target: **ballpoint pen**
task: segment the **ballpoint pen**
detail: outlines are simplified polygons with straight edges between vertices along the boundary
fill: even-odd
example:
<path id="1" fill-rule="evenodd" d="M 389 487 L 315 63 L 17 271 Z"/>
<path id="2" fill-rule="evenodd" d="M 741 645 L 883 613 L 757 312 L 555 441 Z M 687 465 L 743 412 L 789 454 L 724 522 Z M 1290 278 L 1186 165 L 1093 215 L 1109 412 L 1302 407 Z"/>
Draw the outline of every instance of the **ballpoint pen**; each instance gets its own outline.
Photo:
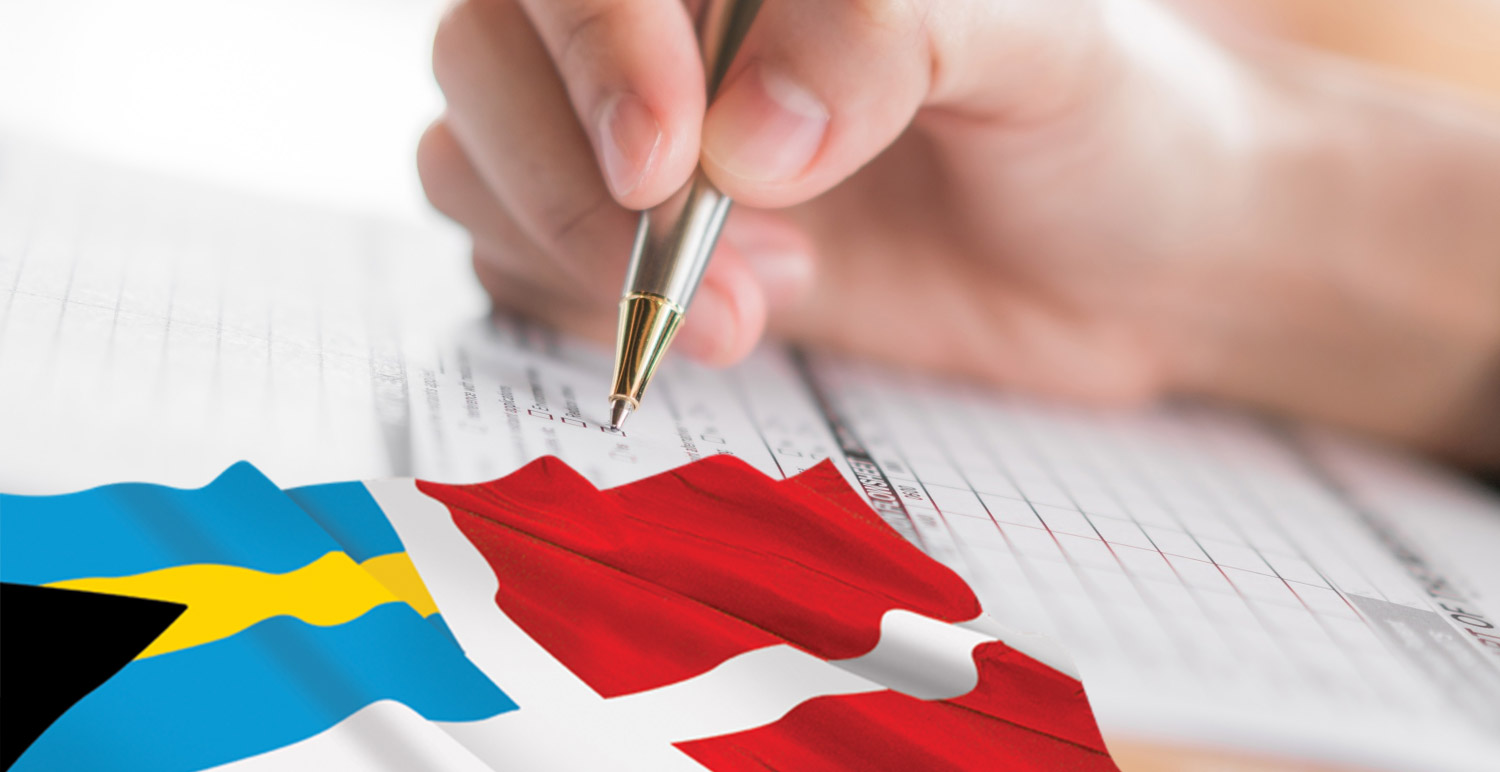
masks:
<path id="1" fill-rule="evenodd" d="M 709 261 L 732 202 L 707 179 L 700 166 L 688 183 L 663 203 L 642 214 L 633 246 L 631 261 L 621 301 L 611 404 L 611 426 L 618 431 L 631 412 L 639 408 L 642 396 L 685 315 Z M 703 58 L 708 97 L 711 102 L 760 5 L 762 0 L 706 0 L 698 6 L 696 27 Z"/>

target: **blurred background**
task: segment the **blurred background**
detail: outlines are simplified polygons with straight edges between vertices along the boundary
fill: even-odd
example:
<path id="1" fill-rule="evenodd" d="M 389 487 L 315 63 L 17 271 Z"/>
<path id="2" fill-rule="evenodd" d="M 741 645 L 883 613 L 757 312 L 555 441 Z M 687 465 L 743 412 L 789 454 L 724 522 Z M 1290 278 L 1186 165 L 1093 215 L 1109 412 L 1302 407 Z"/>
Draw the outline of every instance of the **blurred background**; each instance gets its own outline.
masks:
<path id="1" fill-rule="evenodd" d="M 44 139 L 126 163 L 306 201 L 409 218 L 429 218 L 415 174 L 412 153 L 421 130 L 442 107 L 428 64 L 430 39 L 444 0 L 8 0 L 0 5 L 0 131 Z M 1168 0 L 1191 11 L 1235 19 L 1307 45 L 1379 63 L 1500 103 L 1500 0 Z"/>
<path id="2" fill-rule="evenodd" d="M 429 68 L 430 39 L 443 5 L 439 0 L 8 0 L 0 5 L 0 130 L 178 176 L 200 178 L 309 203 L 409 217 L 426 216 L 413 159 L 416 138 L 442 105 Z"/>

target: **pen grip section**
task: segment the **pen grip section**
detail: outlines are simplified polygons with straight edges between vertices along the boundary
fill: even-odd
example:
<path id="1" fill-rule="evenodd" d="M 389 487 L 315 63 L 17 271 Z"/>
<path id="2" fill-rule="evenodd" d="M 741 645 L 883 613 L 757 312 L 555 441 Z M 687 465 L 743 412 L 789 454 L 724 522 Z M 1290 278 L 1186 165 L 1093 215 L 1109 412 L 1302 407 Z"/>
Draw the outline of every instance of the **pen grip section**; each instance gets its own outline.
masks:
<path id="1" fill-rule="evenodd" d="M 647 294 L 661 297 L 683 308 L 688 307 L 701 280 L 732 202 L 711 183 L 699 169 L 688 184 L 666 201 L 642 214 L 633 250 L 634 255 L 623 294 Z"/>
<path id="2" fill-rule="evenodd" d="M 622 299 L 620 306 L 619 332 L 611 401 L 626 401 L 632 410 L 639 408 L 641 398 L 657 367 L 684 317 L 683 308 L 661 296 L 643 293 L 633 293 Z"/>

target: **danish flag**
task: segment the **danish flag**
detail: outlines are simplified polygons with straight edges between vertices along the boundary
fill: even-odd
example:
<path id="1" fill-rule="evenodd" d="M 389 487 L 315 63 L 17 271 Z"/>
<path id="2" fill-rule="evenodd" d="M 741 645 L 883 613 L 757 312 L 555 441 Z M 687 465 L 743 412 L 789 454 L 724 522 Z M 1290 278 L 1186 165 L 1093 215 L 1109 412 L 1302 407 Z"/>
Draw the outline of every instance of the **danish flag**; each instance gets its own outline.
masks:
<path id="1" fill-rule="evenodd" d="M 474 725 L 450 724 L 444 729 L 481 756 L 507 757 L 519 769 L 705 769 L 722 772 L 778 770 L 1114 770 L 1081 684 L 1056 657 L 1048 664 L 1013 647 L 1021 644 L 989 618 L 964 580 L 904 540 L 875 514 L 829 462 L 793 478 L 776 482 L 734 458 L 714 457 L 619 488 L 600 491 L 558 459 L 539 459 L 506 478 L 474 486 L 416 482 L 433 517 L 438 502 L 458 531 L 447 545 L 433 543 L 439 529 L 405 529 L 430 541 L 408 546 L 465 651 L 521 707 Z"/>

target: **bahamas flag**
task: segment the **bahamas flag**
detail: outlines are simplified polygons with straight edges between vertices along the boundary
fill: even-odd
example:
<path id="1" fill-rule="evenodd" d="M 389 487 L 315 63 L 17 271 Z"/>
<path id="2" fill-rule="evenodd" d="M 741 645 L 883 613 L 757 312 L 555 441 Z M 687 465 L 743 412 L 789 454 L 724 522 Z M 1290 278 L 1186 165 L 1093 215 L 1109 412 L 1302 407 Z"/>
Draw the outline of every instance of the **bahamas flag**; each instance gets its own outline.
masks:
<path id="1" fill-rule="evenodd" d="M 312 738 L 361 713 L 378 716 L 365 732 L 390 737 L 400 724 L 477 721 L 516 709 L 514 703 L 470 662 L 456 644 L 389 522 L 361 483 L 333 484 L 283 492 L 248 464 L 238 464 L 198 491 L 128 483 L 56 497 L 0 496 L 0 578 L 5 584 L 5 761 L 17 770 L 107 770 L 165 772 L 202 769 L 251 757 Z M 400 752 L 385 761 L 403 767 Z"/>
<path id="2" fill-rule="evenodd" d="M 1115 769 L 1073 665 L 1055 643 L 989 618 L 967 582 L 891 530 L 830 463 L 778 481 L 730 457 L 716 457 L 602 491 L 557 458 L 538 459 L 503 479 L 472 485 L 445 485 L 407 479 L 335 484 L 282 491 L 245 463 L 198 491 L 126 483 L 57 497 L 0 496 L 0 582 L 5 685 L 0 760 L 18 770 L 116 770 L 128 772 L 307 770 L 568 770 L 876 772 L 1106 772 Z"/>

